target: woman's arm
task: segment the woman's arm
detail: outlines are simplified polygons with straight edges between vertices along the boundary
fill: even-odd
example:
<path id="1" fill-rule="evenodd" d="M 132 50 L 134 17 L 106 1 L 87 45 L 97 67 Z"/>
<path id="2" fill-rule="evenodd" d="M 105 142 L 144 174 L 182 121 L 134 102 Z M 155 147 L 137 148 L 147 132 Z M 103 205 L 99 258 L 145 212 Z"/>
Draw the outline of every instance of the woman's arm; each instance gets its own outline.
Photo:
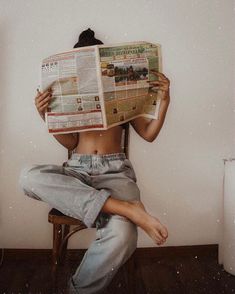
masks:
<path id="1" fill-rule="evenodd" d="M 150 142 L 154 141 L 155 139 L 158 135 L 162 127 L 165 120 L 166 113 L 170 102 L 170 89 L 169 91 L 170 81 L 163 74 L 158 72 L 152 71 L 156 76 L 160 76 L 158 81 L 151 82 L 150 85 L 159 90 L 163 91 L 163 97 L 160 104 L 159 114 L 159 118 L 157 119 L 150 119 L 142 117 L 139 117 L 135 119 L 130 122 L 133 127 L 138 134 L 147 141 Z"/>
<path id="2" fill-rule="evenodd" d="M 49 104 L 49 102 L 52 96 L 52 91 L 50 87 L 48 89 L 43 92 L 40 92 L 37 88 L 37 95 L 35 98 L 35 104 L 39 114 L 40 114 L 41 118 L 45 121 L 45 113 Z M 78 145 L 79 139 L 79 133 L 72 133 L 68 134 L 63 134 L 53 135 L 56 140 L 62 145 L 69 150 L 73 150 Z"/>
<path id="3" fill-rule="evenodd" d="M 69 150 L 74 150 L 78 144 L 79 140 L 79 133 L 71 133 L 67 134 L 63 134 L 53 135 L 56 140 L 62 145 Z"/>

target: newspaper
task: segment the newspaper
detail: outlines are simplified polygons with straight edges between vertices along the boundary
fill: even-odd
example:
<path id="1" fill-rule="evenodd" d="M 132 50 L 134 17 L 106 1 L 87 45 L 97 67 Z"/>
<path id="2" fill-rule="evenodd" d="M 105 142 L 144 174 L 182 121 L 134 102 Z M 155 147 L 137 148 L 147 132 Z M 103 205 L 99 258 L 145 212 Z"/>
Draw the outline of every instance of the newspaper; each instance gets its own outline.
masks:
<path id="1" fill-rule="evenodd" d="M 41 84 L 42 90 L 52 87 L 52 97 L 47 111 L 45 115 L 48 131 L 53 134 L 58 134 L 87 131 L 88 130 L 105 130 L 114 126 L 122 124 L 140 116 L 157 119 L 161 97 L 161 91 L 156 91 L 149 86 L 149 81 L 154 81 L 158 78 L 150 72 L 151 70 L 162 71 L 161 45 L 144 42 L 129 43 L 119 44 L 109 46 L 99 45 L 77 48 L 72 50 L 51 56 L 43 60 L 41 67 Z"/>

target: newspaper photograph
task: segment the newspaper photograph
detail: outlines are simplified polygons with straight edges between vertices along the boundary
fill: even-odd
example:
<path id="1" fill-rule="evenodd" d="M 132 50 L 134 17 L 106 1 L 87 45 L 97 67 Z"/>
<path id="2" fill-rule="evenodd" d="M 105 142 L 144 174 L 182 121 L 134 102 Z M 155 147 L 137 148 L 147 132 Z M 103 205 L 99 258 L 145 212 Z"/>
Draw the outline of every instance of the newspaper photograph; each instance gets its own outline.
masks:
<path id="1" fill-rule="evenodd" d="M 144 42 L 136 42 L 110 46 L 100 45 L 78 48 L 65 52 L 51 56 L 43 60 L 41 67 L 41 87 L 44 90 L 51 86 L 52 92 L 52 97 L 46 113 L 46 122 L 49 132 L 53 134 L 59 134 L 76 132 L 80 132 L 88 130 L 104 130 L 131 120 L 139 116 L 157 119 L 161 96 L 160 93 L 153 91 L 149 86 L 149 81 L 155 81 L 157 78 L 149 71 L 153 69 L 161 72 L 161 45 Z"/>

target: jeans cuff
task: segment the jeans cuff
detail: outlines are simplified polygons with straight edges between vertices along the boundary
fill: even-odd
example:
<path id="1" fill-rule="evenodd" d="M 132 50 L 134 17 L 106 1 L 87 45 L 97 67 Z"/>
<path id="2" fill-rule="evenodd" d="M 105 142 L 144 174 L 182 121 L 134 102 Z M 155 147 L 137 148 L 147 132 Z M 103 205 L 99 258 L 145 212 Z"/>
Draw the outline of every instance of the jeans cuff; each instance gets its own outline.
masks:
<path id="1" fill-rule="evenodd" d="M 99 190 L 93 202 L 92 201 L 92 205 L 87 212 L 83 221 L 88 228 L 91 228 L 93 225 L 103 206 L 106 201 L 111 195 L 111 194 L 108 190 L 104 189 L 100 189 L 102 190 Z"/>

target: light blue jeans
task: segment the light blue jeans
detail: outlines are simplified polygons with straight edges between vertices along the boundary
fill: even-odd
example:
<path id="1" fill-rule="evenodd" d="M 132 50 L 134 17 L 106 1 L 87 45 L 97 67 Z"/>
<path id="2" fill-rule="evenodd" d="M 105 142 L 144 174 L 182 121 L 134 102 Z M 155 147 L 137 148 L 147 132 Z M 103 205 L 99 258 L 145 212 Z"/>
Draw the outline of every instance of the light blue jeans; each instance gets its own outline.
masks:
<path id="1" fill-rule="evenodd" d="M 96 227 L 96 238 L 92 243 L 86 252 L 81 263 L 74 274 L 69 281 L 70 293 L 86 294 L 97 293 L 101 293 L 109 284 L 121 265 L 125 263 L 136 249 L 137 241 L 137 226 L 127 218 L 123 216 L 100 212 L 105 202 L 110 196 L 116 199 L 129 201 L 134 200 L 140 200 L 140 191 L 137 185 L 136 175 L 130 160 L 126 158 L 125 153 L 101 154 L 80 154 L 74 153 L 64 166 L 52 165 L 33 165 L 23 169 L 20 176 L 20 183 L 26 195 L 35 199 L 46 202 L 66 215 L 82 220 L 88 228 Z"/>

